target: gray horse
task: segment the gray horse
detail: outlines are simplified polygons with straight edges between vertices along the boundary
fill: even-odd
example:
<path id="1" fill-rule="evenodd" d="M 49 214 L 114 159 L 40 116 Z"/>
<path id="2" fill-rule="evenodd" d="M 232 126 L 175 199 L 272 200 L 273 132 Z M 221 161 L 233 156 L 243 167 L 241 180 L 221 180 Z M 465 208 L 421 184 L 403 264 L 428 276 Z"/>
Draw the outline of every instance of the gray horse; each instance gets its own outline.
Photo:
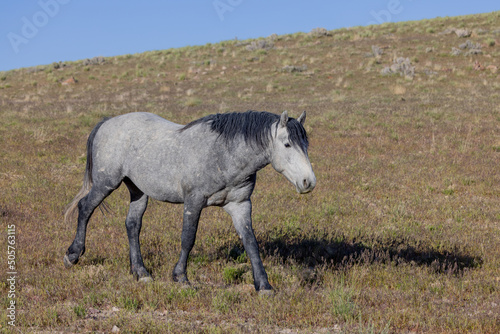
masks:
<path id="1" fill-rule="evenodd" d="M 144 266 L 140 248 L 139 238 L 143 217 L 149 198 L 172 203 L 184 203 L 183 223 L 180 258 L 173 271 L 173 281 L 189 283 L 186 271 L 188 256 L 194 244 L 200 213 L 206 206 L 221 206 L 232 217 L 233 223 L 251 262 L 255 288 L 258 291 L 272 290 L 271 286 L 259 255 L 258 246 L 252 227 L 250 198 L 256 182 L 256 172 L 270 163 L 294 185 L 299 193 L 309 193 L 315 186 L 317 182 L 307 155 L 308 143 L 307 135 L 303 126 L 306 116 L 305 112 L 297 119 L 289 118 L 285 110 L 281 116 L 266 112 L 249 111 L 244 113 L 231 113 L 210 115 L 194 121 L 184 126 L 170 122 L 154 114 L 138 112 L 103 120 L 90 133 L 87 144 L 87 161 L 83 186 L 67 209 L 65 215 L 67 221 L 78 209 L 78 224 L 75 238 L 64 257 L 64 264 L 68 268 L 77 263 L 80 256 L 84 254 L 87 224 L 94 210 L 123 182 L 128 188 L 131 200 L 126 225 L 130 248 L 130 260 L 131 272 L 139 281 L 148 281 L 152 278 Z"/>

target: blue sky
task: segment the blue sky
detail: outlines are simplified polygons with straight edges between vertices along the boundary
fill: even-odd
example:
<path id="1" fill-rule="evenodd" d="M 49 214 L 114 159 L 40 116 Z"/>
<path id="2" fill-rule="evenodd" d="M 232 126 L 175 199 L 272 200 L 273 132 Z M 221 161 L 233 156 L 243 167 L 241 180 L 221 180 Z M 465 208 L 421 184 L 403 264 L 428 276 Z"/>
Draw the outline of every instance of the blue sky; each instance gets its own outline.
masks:
<path id="1" fill-rule="evenodd" d="M 192 45 L 199 45 L 237 38 L 241 39 L 265 37 L 274 33 L 281 34 L 300 32 L 307 32 L 316 27 L 323 27 L 329 30 L 339 28 L 386 22 L 393 22 L 490 12 L 500 9 L 498 0 L 481 1 L 421 0 L 361 0 L 357 1 L 297 0 L 158 0 L 151 1 L 104 0 L 13 0 L 0 3 L 0 71 L 23 67 L 47 64 L 57 61 L 77 60 L 97 56 L 111 56 Z"/>

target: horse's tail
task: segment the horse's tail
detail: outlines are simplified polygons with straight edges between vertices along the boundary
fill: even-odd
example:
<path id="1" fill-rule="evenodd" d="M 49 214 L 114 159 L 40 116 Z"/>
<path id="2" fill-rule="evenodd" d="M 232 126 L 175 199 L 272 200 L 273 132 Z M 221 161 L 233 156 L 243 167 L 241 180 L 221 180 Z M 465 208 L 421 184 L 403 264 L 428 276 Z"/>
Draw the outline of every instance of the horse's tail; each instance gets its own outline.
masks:
<path id="1" fill-rule="evenodd" d="M 93 183 L 92 173 L 93 169 L 93 163 L 92 159 L 93 153 L 93 143 L 96 135 L 99 129 L 109 118 L 105 118 L 94 127 L 89 136 L 87 142 L 87 156 L 86 167 L 84 177 L 83 184 L 80 190 L 71 202 L 66 206 L 64 214 L 64 218 L 65 222 L 67 222 L 74 217 L 75 213 L 77 210 L 79 201 L 87 195 L 92 187 Z"/>

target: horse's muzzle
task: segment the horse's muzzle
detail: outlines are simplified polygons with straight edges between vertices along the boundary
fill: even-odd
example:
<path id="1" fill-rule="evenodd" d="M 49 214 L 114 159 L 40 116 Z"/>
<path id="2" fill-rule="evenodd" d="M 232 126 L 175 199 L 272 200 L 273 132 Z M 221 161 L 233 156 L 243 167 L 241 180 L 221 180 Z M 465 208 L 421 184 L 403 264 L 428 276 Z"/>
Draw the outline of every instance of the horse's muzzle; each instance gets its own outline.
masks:
<path id="1" fill-rule="evenodd" d="M 305 194 L 310 192 L 315 188 L 316 184 L 316 179 L 314 175 L 313 177 L 309 178 L 305 178 L 300 182 L 296 183 L 296 188 L 297 192 L 301 194 Z"/>

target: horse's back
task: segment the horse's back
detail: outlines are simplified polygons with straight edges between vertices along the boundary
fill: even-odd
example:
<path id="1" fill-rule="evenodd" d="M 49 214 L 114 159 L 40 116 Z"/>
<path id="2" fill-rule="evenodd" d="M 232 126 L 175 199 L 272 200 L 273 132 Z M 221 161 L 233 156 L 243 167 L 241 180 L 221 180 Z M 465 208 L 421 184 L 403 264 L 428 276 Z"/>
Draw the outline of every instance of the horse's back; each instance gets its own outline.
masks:
<path id="1" fill-rule="evenodd" d="M 111 118 L 110 120 L 106 122 L 106 126 L 112 127 L 122 131 L 127 130 L 146 130 L 151 132 L 156 130 L 169 131 L 177 131 L 184 126 L 167 120 L 157 115 L 151 113 L 143 112 L 135 112 L 131 113 L 125 114 Z"/>
<path id="2" fill-rule="evenodd" d="M 103 154 L 107 152 L 111 159 L 118 161 L 122 158 L 126 158 L 130 155 L 139 154 L 150 146 L 149 143 L 164 140 L 170 140 L 176 138 L 176 133 L 182 126 L 150 113 L 142 112 L 135 112 L 114 117 L 106 121 L 99 130 L 94 141 L 94 151 Z"/>
<path id="3" fill-rule="evenodd" d="M 136 184 L 140 189 L 154 197 L 171 197 L 174 201 L 179 199 L 177 195 L 179 191 L 177 176 L 172 173 L 172 168 L 165 168 L 166 163 L 172 167 L 178 157 L 178 130 L 184 126 L 172 122 L 153 114 L 142 112 L 135 112 L 114 117 L 106 121 L 101 127 L 95 137 L 93 150 L 94 154 L 93 159 L 97 178 L 101 178 L 107 183 L 119 183 L 126 177 Z M 169 189 L 165 189 L 164 181 L 169 181 Z"/>

